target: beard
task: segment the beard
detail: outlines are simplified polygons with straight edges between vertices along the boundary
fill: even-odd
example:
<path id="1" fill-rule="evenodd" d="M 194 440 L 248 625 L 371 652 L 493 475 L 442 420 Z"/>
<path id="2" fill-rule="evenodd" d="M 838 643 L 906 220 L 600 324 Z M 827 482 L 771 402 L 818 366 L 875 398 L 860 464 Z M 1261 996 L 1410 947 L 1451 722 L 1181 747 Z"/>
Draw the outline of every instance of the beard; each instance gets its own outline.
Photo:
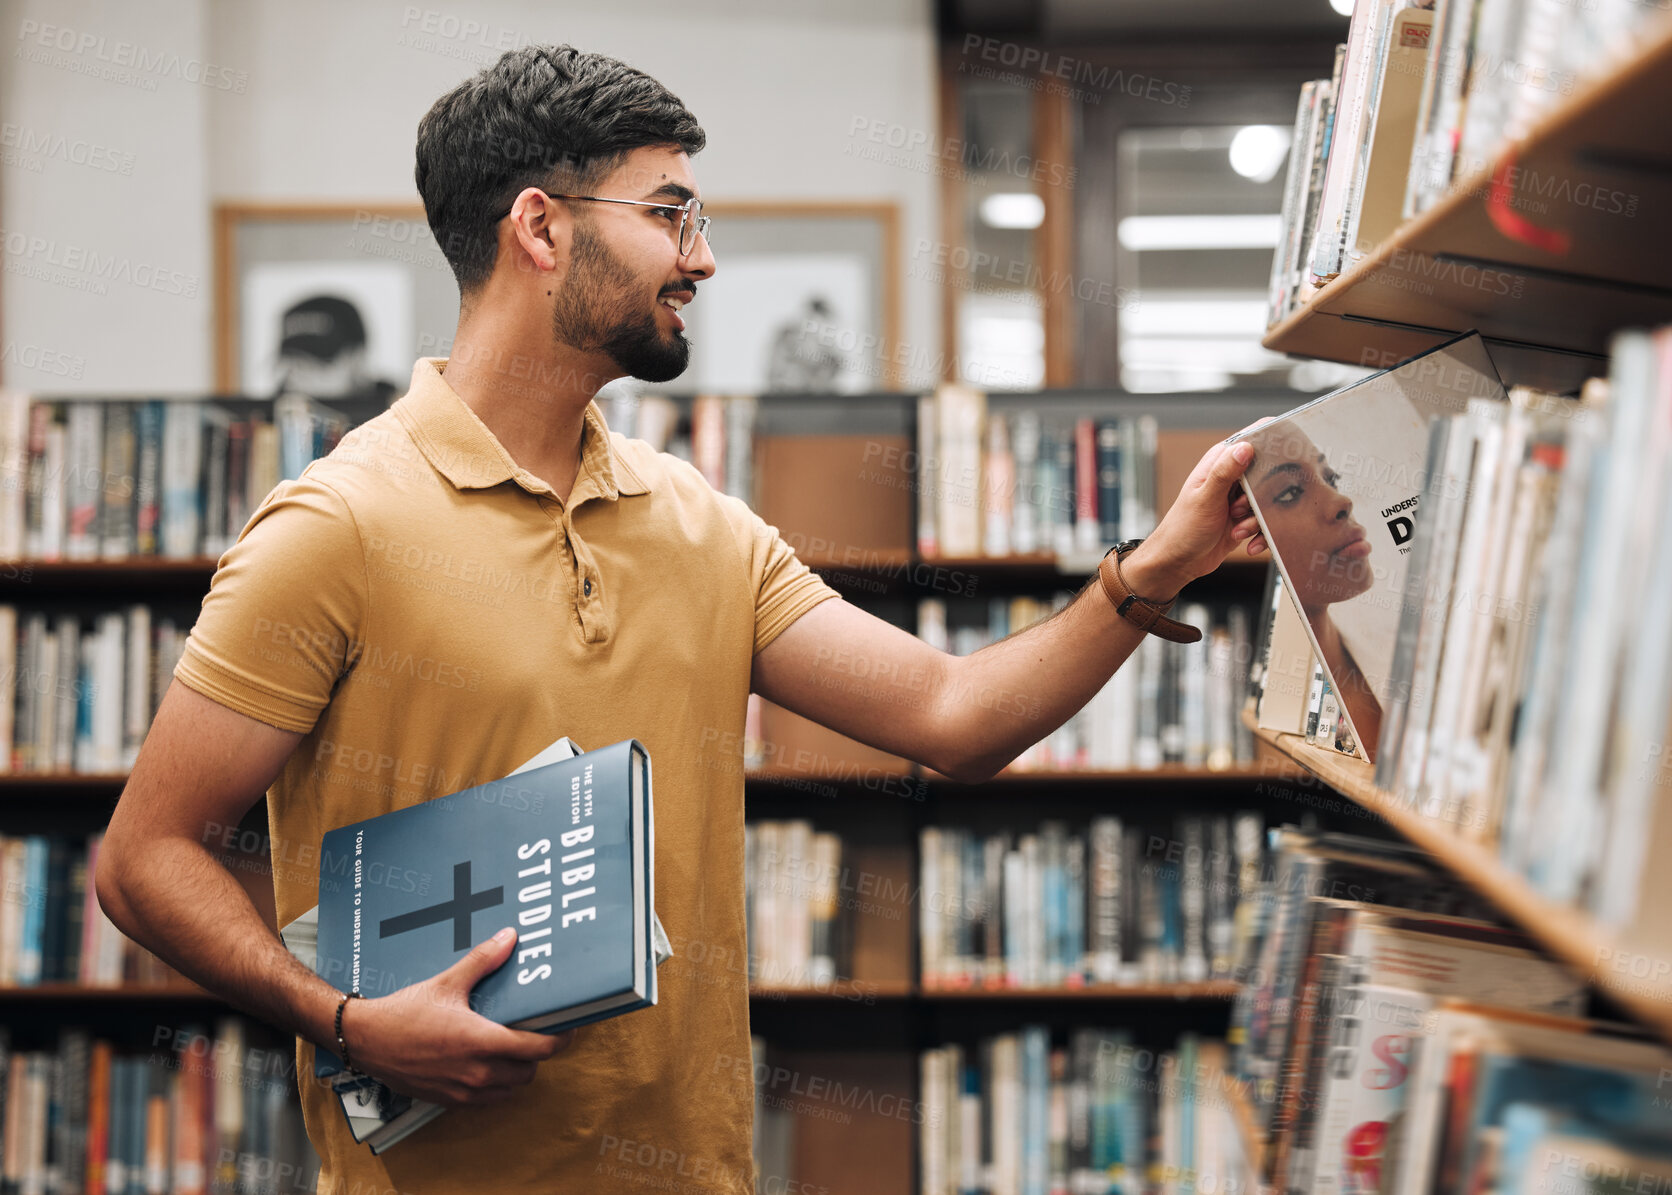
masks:
<path id="1" fill-rule="evenodd" d="M 553 334 L 558 341 L 579 350 L 606 354 L 624 373 L 648 382 L 667 382 L 679 376 L 689 364 L 690 344 L 679 331 L 667 336 L 659 326 L 655 311 L 637 311 L 631 296 L 640 282 L 582 220 L 576 222 L 572 242 L 570 275 L 556 299 L 553 312 Z"/>

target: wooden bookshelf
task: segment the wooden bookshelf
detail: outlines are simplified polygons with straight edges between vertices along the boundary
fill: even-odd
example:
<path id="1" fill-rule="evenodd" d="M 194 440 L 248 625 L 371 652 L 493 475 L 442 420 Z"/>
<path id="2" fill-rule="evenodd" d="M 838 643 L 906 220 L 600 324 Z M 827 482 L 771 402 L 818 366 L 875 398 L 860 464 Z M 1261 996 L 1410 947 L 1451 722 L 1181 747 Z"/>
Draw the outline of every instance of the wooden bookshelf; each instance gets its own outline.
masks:
<path id="1" fill-rule="evenodd" d="M 827 985 L 810 986 L 750 984 L 749 997 L 755 1001 L 836 1002 L 866 1002 L 872 1000 L 942 1002 L 1044 1000 L 1093 1001 L 1182 1001 L 1220 1002 L 1235 998 L 1239 985 L 1230 981 L 1148 985 L 1097 984 L 1080 987 L 1046 987 L 983 989 L 928 988 L 904 981 L 869 981 L 844 978 Z M 0 986 L 0 1004 L 69 1001 L 88 1003 L 126 1003 L 153 1001 L 226 1003 L 220 995 L 191 983 L 98 985 L 66 982 Z"/>
<path id="2" fill-rule="evenodd" d="M 1667 286 L 1666 263 L 1672 259 L 1672 226 L 1662 217 L 1672 203 L 1672 132 L 1662 115 L 1672 109 L 1672 20 L 1661 20 L 1629 61 L 1607 68 L 1543 116 L 1525 141 L 1500 148 L 1489 168 L 1457 185 L 1438 205 L 1401 226 L 1393 237 L 1323 288 L 1264 337 L 1265 347 L 1282 353 L 1382 368 L 1474 328 L 1482 332 L 1504 381 L 1566 392 L 1604 368 L 1609 338 L 1620 327 L 1672 322 L 1672 287 Z M 1545 231 L 1531 236 L 1515 235 L 1504 213 L 1518 214 Z M 1493 202 L 1494 178 L 1519 194 L 1517 207 Z"/>
<path id="3" fill-rule="evenodd" d="M 918 994 L 923 1000 L 952 1002 L 977 1001 L 1062 1000 L 1067 1001 L 1227 1001 L 1235 998 L 1240 988 L 1235 981 L 1206 981 L 1190 983 L 1135 985 L 1107 984 L 1088 984 L 1077 987 L 954 988 L 934 987 L 922 989 Z"/>
<path id="4" fill-rule="evenodd" d="M 194 984 L 177 982 L 163 984 L 125 983 L 118 985 L 99 985 L 68 982 L 56 982 L 31 985 L 0 985 L 0 1003 L 15 1003 L 28 1004 L 61 1002 L 126 1004 L 147 1002 L 226 1003 L 220 996 Z"/>
<path id="5" fill-rule="evenodd" d="M 1520 875 L 1509 869 L 1488 846 L 1457 836 L 1446 824 L 1418 813 L 1391 794 L 1374 786 L 1372 764 L 1303 742 L 1299 736 L 1256 729 L 1258 737 L 1288 755 L 1309 774 L 1375 814 L 1493 904 L 1556 957 L 1564 961 L 1620 1007 L 1667 1040 L 1672 1042 L 1672 974 L 1655 964 L 1671 962 L 1658 947 L 1646 949 L 1607 932 L 1583 911 L 1548 900 Z M 1634 979 L 1629 970 L 1622 974 L 1605 963 L 1619 959 L 1643 959 L 1648 975 Z"/>

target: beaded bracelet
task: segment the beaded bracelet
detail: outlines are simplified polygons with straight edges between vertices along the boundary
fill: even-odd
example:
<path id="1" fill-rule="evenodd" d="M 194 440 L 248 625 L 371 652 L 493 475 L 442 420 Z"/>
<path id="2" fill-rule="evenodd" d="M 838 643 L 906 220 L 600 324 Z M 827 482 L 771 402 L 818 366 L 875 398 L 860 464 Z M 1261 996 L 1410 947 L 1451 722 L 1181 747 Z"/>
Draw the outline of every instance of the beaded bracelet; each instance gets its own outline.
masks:
<path id="1" fill-rule="evenodd" d="M 364 1072 L 353 1066 L 350 1061 L 349 1050 L 342 1033 L 342 1023 L 344 1010 L 349 1000 L 363 998 L 359 991 L 352 991 L 345 994 L 339 1002 L 335 1014 L 335 1033 L 337 1050 L 344 1069 L 349 1074 L 361 1077 L 366 1077 Z"/>

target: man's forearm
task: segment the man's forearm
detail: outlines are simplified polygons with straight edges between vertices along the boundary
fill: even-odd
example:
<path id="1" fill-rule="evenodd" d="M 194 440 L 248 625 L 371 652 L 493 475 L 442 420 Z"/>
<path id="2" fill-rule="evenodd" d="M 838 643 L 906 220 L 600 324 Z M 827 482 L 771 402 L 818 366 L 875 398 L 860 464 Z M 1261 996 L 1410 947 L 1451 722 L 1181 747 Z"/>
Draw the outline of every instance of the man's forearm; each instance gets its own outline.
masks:
<path id="1" fill-rule="evenodd" d="M 1145 633 L 1118 615 L 1095 575 L 1088 586 L 1059 614 L 973 654 L 948 661 L 948 681 L 941 694 L 941 724 L 954 749 L 948 755 L 963 760 L 962 772 L 972 778 L 989 776 L 1065 722 L 1090 701 L 1139 645 Z M 1173 596 L 1185 581 L 1149 566 L 1135 552 L 1122 572 L 1137 593 L 1164 599 Z"/>
<path id="2" fill-rule="evenodd" d="M 339 993 L 292 956 L 267 925 L 237 880 L 200 844 L 176 837 L 148 841 L 143 862 L 97 878 L 101 904 L 119 929 L 197 983 L 251 1014 L 319 1044 L 334 1042 L 334 1015 Z"/>

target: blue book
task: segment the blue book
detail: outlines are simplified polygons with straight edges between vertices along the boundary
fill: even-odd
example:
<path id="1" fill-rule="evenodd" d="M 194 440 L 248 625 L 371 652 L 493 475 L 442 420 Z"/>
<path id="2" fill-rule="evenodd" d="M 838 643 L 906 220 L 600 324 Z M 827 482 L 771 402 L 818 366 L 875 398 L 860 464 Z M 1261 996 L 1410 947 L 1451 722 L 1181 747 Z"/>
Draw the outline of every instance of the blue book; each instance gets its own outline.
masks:
<path id="1" fill-rule="evenodd" d="M 24 891 L 26 895 L 22 920 L 20 950 L 17 972 L 17 983 L 24 985 L 33 985 L 41 982 L 43 971 L 43 951 L 45 928 L 45 908 L 47 891 L 48 845 L 44 836 L 30 836 L 26 841 Z"/>
<path id="2" fill-rule="evenodd" d="M 1050 1099 L 1049 1032 L 1043 1025 L 1023 1026 L 1021 1033 L 1023 1116 L 1021 1168 L 1021 1195 L 1047 1195 L 1049 1184 L 1049 1103 Z"/>
<path id="3" fill-rule="evenodd" d="M 649 755 L 637 740 L 629 740 L 327 832 L 322 843 L 316 972 L 339 990 L 382 996 L 437 975 L 503 926 L 515 925 L 520 937 L 509 961 L 472 990 L 472 1008 L 507 1026 L 555 1033 L 656 1003 L 653 919 L 653 828 Z M 329 1078 L 342 1072 L 338 1057 L 321 1048 L 316 1051 L 316 1076 Z"/>

